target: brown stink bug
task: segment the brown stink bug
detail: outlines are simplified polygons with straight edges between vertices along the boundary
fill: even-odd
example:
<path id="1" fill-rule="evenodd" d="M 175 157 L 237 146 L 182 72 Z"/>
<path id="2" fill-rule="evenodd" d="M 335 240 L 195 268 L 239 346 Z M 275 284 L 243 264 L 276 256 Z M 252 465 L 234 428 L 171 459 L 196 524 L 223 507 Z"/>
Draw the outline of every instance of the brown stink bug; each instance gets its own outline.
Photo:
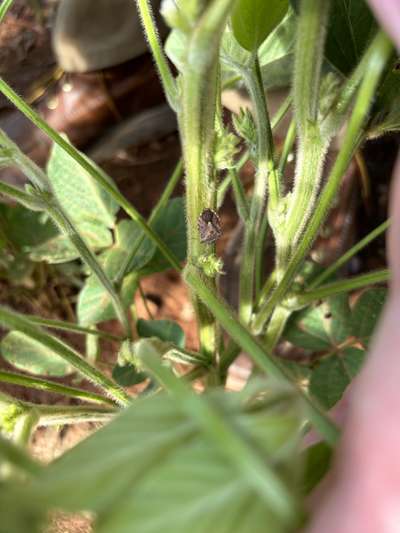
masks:
<path id="1" fill-rule="evenodd" d="M 221 224 L 220 219 L 216 212 L 211 209 L 207 208 L 201 214 L 198 219 L 198 226 L 200 237 L 201 242 L 210 244 L 213 243 L 221 237 L 222 233 Z"/>

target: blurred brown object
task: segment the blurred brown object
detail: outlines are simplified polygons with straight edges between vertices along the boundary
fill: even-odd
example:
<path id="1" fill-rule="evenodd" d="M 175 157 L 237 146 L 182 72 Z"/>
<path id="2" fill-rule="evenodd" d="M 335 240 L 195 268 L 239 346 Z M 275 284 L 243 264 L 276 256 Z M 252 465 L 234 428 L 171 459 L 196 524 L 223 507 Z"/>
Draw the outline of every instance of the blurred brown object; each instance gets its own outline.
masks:
<path id="1" fill-rule="evenodd" d="M 151 55 L 147 54 L 117 66 L 89 73 L 65 74 L 45 95 L 35 107 L 37 111 L 50 126 L 58 131 L 66 134 L 73 144 L 79 148 L 85 147 L 111 125 L 121 122 L 123 118 L 159 104 L 164 100 L 163 92 L 153 65 Z M 48 137 L 38 129 L 18 111 L 11 111 L 0 116 L 0 126 L 20 148 L 25 153 L 41 166 L 47 159 L 51 143 Z"/>

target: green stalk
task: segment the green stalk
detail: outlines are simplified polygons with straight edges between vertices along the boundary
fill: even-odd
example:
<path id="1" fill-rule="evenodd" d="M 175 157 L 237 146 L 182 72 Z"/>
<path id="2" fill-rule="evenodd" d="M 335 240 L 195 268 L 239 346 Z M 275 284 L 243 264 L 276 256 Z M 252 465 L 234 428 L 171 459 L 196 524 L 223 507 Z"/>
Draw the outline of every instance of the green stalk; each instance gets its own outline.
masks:
<path id="1" fill-rule="evenodd" d="M 260 231 L 259 242 L 255 252 L 255 287 L 254 289 L 255 295 L 254 301 L 257 302 L 259 297 L 262 281 L 264 277 L 264 266 L 265 244 L 269 223 L 268 217 L 265 214 L 262 218 Z M 254 303 L 253 306 L 254 309 Z"/>
<path id="2" fill-rule="evenodd" d="M 2 182 L 0 182 L 0 194 L 12 199 L 29 209 L 36 211 L 42 211 L 44 208 L 44 204 L 40 199 L 17 188 Z"/>
<path id="3" fill-rule="evenodd" d="M 273 131 L 275 130 L 286 115 L 290 108 L 292 104 L 292 95 L 290 92 L 288 95 L 282 103 L 271 120 L 271 127 Z"/>
<path id="4" fill-rule="evenodd" d="M 116 201 L 132 220 L 134 220 L 148 237 L 149 239 L 153 241 L 174 269 L 180 270 L 180 262 L 159 237 L 148 225 L 145 220 L 139 213 L 126 199 L 118 190 L 111 179 L 96 165 L 81 153 L 52 128 L 27 104 L 13 90 L 4 80 L 0 78 L 0 91 L 30 120 L 79 164 L 83 169 L 87 171 L 100 186 Z"/>
<path id="5" fill-rule="evenodd" d="M 89 335 L 100 337 L 106 339 L 122 342 L 126 337 L 117 336 L 107 332 L 92 328 L 86 328 L 75 324 L 60 320 L 48 319 L 43 318 L 32 315 L 24 315 L 31 323 L 36 325 L 45 327 L 50 329 L 54 329 L 74 332 Z"/>
<path id="6" fill-rule="evenodd" d="M 291 312 L 290 310 L 282 306 L 278 306 L 274 311 L 274 312 L 268 325 L 268 327 L 265 335 L 264 348 L 272 354 L 282 334 L 285 327 L 287 321 L 290 316 Z"/>
<path id="7" fill-rule="evenodd" d="M 280 282 L 269 300 L 262 305 L 254 321 L 253 328 L 256 333 L 260 332 L 270 317 L 276 305 L 283 299 L 290 288 L 293 280 L 311 247 L 322 225 L 328 214 L 330 206 L 337 192 L 344 174 L 354 153 L 361 143 L 363 136 L 363 128 L 373 101 L 376 89 L 392 50 L 392 46 L 386 35 L 382 32 L 378 32 L 370 47 L 368 67 L 358 92 L 354 108 L 338 155 L 312 216 Z"/>
<path id="8" fill-rule="evenodd" d="M 115 416 L 118 411 L 111 409 L 88 406 L 69 406 L 67 407 L 55 405 L 48 406 L 44 405 L 39 405 L 37 409 L 39 416 L 38 426 L 55 426 L 69 424 L 75 424 L 91 422 L 96 422 L 105 423 L 110 421 Z"/>
<path id="9" fill-rule="evenodd" d="M 163 210 L 164 210 L 174 190 L 181 177 L 183 168 L 182 160 L 179 160 L 159 200 L 153 209 L 147 223 L 151 227 L 158 218 Z M 118 287 L 128 272 L 134 258 L 145 238 L 145 234 L 142 234 L 133 245 L 120 267 L 120 269 L 115 278 L 115 283 Z"/>
<path id="10" fill-rule="evenodd" d="M 3 0 L 0 6 L 0 23 L 2 22 L 4 18 L 7 13 L 13 2 L 13 0 Z"/>
<path id="11" fill-rule="evenodd" d="M 142 362 L 155 376 L 158 381 L 171 393 L 177 404 L 178 408 L 183 410 L 193 420 L 197 423 L 200 428 L 213 441 L 220 451 L 239 472 L 247 478 L 248 482 L 265 502 L 272 507 L 274 512 L 285 522 L 291 522 L 295 516 L 296 503 L 289 489 L 273 467 L 258 453 L 252 444 L 237 431 L 228 420 L 203 397 L 196 395 L 183 381 L 175 377 L 171 371 L 162 366 L 157 355 L 151 347 Z"/>
<path id="12" fill-rule="evenodd" d="M 44 331 L 30 323 L 23 315 L 17 313 L 0 306 L 0 322 L 8 329 L 20 331 L 30 338 L 34 339 L 54 352 L 76 369 L 79 373 L 100 388 L 116 403 L 120 405 L 125 406 L 129 404 L 131 399 L 116 383 L 104 375 L 80 356 L 77 352 L 58 339 L 44 332 Z"/>
<path id="13" fill-rule="evenodd" d="M 244 188 L 236 169 L 229 170 L 229 175 L 231 179 L 232 187 L 234 194 L 236 209 L 238 214 L 242 221 L 246 223 L 249 218 L 249 207 Z"/>
<path id="14" fill-rule="evenodd" d="M 293 192 L 290 197 L 284 234 L 277 246 L 281 249 L 278 253 L 282 258 L 277 267 L 283 271 L 278 272 L 278 280 L 282 277 L 292 250 L 301 235 L 312 212 L 322 176 L 323 165 L 330 139 L 329 134 L 322 137 L 318 120 L 322 60 L 324 56 L 324 45 L 330 4 L 330 0 L 302 0 L 300 7 L 300 13 L 297 30 L 293 87 L 295 114 L 299 143 Z"/>
<path id="15" fill-rule="evenodd" d="M 98 261 L 95 255 L 86 244 L 73 224 L 66 215 L 55 202 L 47 203 L 47 212 L 59 229 L 61 233 L 67 236 L 78 252 L 81 258 L 90 269 L 93 274 L 108 293 L 116 314 L 124 329 L 125 334 L 127 338 L 131 338 L 131 328 L 128 314 L 120 297 L 114 285 Z"/>
<path id="16" fill-rule="evenodd" d="M 194 271 L 188 268 L 185 273 L 185 277 L 186 281 L 193 289 L 209 308 L 225 330 L 231 337 L 251 358 L 258 367 L 266 373 L 278 379 L 294 388 L 299 396 L 302 398 L 307 408 L 310 420 L 327 442 L 333 445 L 337 442 L 339 435 L 338 429 L 335 425 L 326 415 L 314 399 L 309 396 L 299 387 L 289 371 L 278 362 L 280 361 L 272 356 L 248 330 L 245 326 L 240 323 L 234 315 L 231 309 L 219 300 L 217 296 L 204 285 L 201 280 Z"/>
<path id="17" fill-rule="evenodd" d="M 309 124 L 316 124 L 317 120 L 319 103 L 322 61 L 324 56 L 324 47 L 330 4 L 330 0 L 301 0 L 300 7 L 300 14 L 298 18 L 296 41 L 293 87 L 293 97 L 298 134 L 300 141 L 304 138 Z"/>
<path id="18" fill-rule="evenodd" d="M 6 371 L 0 371 L 0 382 L 15 385 L 56 393 L 86 401 L 103 404 L 115 405 L 114 401 L 108 398 L 99 395 L 95 393 L 83 390 L 57 383 L 49 381 L 45 379 L 20 374 Z"/>
<path id="19" fill-rule="evenodd" d="M 290 196 L 289 207 L 285 219 L 285 229 L 280 246 L 284 248 L 283 258 L 284 257 L 282 268 L 284 269 L 290 256 L 291 252 L 295 247 L 304 230 L 306 224 L 312 214 L 316 200 L 322 177 L 324 163 L 330 140 L 329 138 L 323 138 L 320 134 L 320 129 L 318 125 L 309 123 L 303 135 L 299 140 L 299 146 L 297 155 L 294 188 Z M 278 280 L 283 276 L 278 275 Z"/>
<path id="20" fill-rule="evenodd" d="M 174 78 L 167 62 L 156 26 L 150 2 L 147 0 L 136 0 L 137 7 L 148 43 L 158 70 L 166 97 L 170 106 L 174 110 L 176 110 L 178 103 L 178 99 L 176 82 Z"/>
<path id="21" fill-rule="evenodd" d="M 215 245 L 205 244 L 201 242 L 198 230 L 198 218 L 206 208 L 215 208 L 216 195 L 215 191 L 213 158 L 215 135 L 214 123 L 215 119 L 218 81 L 218 50 L 223 29 L 232 6 L 232 0 L 222 0 L 218 2 L 212 2 L 200 18 L 191 35 L 188 45 L 186 62 L 182 73 L 181 96 L 182 108 L 179 114 L 179 119 L 186 172 L 186 198 L 188 241 L 188 263 L 196 268 L 204 283 L 213 291 L 217 291 L 216 280 L 204 275 L 198 265 L 201 256 L 213 254 L 215 250 Z M 198 320 L 201 351 L 211 359 L 217 354 L 219 343 L 219 331 L 212 314 L 195 296 L 193 302 Z"/>
<path id="22" fill-rule="evenodd" d="M 312 290 L 308 290 L 298 296 L 294 296 L 296 305 L 304 306 L 314 301 L 323 299 L 343 293 L 345 293 L 372 285 L 387 282 L 390 278 L 390 271 L 386 269 L 376 271 L 327 284 Z"/>
<path id="23" fill-rule="evenodd" d="M 273 227 L 273 215 L 279 203 L 281 196 L 281 189 L 279 177 L 274 162 L 274 147 L 271 127 L 261 75 L 257 56 L 256 55 L 250 68 L 245 68 L 241 70 L 244 82 L 252 100 L 257 130 L 257 168 L 253 193 L 248 220 L 245 226 L 245 233 L 243 251 L 243 261 L 240 278 L 240 303 L 239 312 L 241 320 L 245 323 L 250 323 L 253 307 L 255 278 L 257 258 L 257 250 L 263 245 L 264 237 L 262 224 L 263 218 L 266 214 L 265 210 L 267 190 L 269 193 L 269 202 L 268 207 L 270 223 Z"/>
<path id="24" fill-rule="evenodd" d="M 364 248 L 372 241 L 387 230 L 390 225 L 390 218 L 377 227 L 352 247 L 346 252 L 329 267 L 325 270 L 318 276 L 308 285 L 307 289 L 314 289 L 320 285 L 333 274 L 338 270 L 345 264 L 355 255 Z"/>

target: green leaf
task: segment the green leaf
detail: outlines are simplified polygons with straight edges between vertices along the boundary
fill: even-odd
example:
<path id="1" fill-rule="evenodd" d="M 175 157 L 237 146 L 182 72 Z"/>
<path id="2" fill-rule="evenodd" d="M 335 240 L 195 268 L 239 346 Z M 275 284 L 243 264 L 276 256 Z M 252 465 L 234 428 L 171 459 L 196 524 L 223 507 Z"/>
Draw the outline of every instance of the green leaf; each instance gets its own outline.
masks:
<path id="1" fill-rule="evenodd" d="M 291 69 L 294 48 L 296 27 L 296 18 L 291 10 L 284 19 L 272 33 L 267 38 L 258 50 L 258 54 L 264 86 L 267 88 L 290 85 Z M 220 56 L 222 68 L 222 76 L 223 80 L 228 80 L 237 75 L 233 67 L 234 63 L 244 66 L 250 61 L 251 54 L 238 43 L 233 34 L 231 27 L 228 25 L 225 30 L 221 43 Z M 182 41 L 180 47 L 184 55 L 186 48 L 186 44 Z M 176 46 L 177 51 L 179 47 L 177 41 Z"/>
<path id="2" fill-rule="evenodd" d="M 112 373 L 112 377 L 117 383 L 123 387 L 127 387 L 138 384 L 142 382 L 148 378 L 148 375 L 146 373 L 138 371 L 134 365 L 130 364 L 127 364 L 122 366 L 118 365 L 114 366 Z"/>
<path id="3" fill-rule="evenodd" d="M 347 295 L 339 295 L 326 301 L 310 307 L 295 313 L 291 316 L 285 329 L 284 336 L 288 341 L 297 346 L 307 350 L 318 351 L 328 351 L 333 349 L 351 335 L 351 314 Z"/>
<path id="4" fill-rule="evenodd" d="M 23 251 L 30 247 L 38 245 L 57 235 L 58 231 L 54 225 L 45 214 L 32 211 L 22 206 L 15 206 L 0 204 L 0 220 L 2 228 L 8 240 Z"/>
<path id="5" fill-rule="evenodd" d="M 2 357 L 8 362 L 19 369 L 37 375 L 42 375 L 58 377 L 64 376 L 71 373 L 72 369 L 64 360 L 38 342 L 17 331 L 14 331 L 7 334 L 2 340 L 0 346 Z"/>
<path id="6" fill-rule="evenodd" d="M 86 281 L 84 286 L 79 295 L 77 310 L 79 321 L 82 325 L 92 325 L 116 317 L 108 292 L 103 287 L 94 277 L 90 276 Z M 142 234 L 136 223 L 130 220 L 123 220 L 117 224 L 115 235 L 116 240 L 113 246 L 101 254 L 100 259 L 106 273 L 111 279 L 115 277 L 133 245 Z M 139 248 L 130 266 L 131 273 L 124 278 L 121 294 L 123 303 L 127 308 L 131 304 L 137 287 L 139 276 L 136 270 L 146 269 L 149 262 L 153 262 L 155 251 L 155 245 L 145 238 Z"/>
<path id="7" fill-rule="evenodd" d="M 115 215 L 119 208 L 115 201 L 94 180 L 79 164 L 60 147 L 56 144 L 53 145 L 47 168 L 47 172 L 55 193 L 61 205 L 74 223 L 78 225 L 84 222 L 96 223 L 106 227 L 112 228 L 115 223 Z"/>
<path id="8" fill-rule="evenodd" d="M 352 332 L 355 335 L 366 348 L 369 344 L 370 340 L 382 311 L 387 295 L 387 290 L 383 288 L 374 288 L 364 291 L 358 299 L 353 309 L 351 322 Z"/>
<path id="9" fill-rule="evenodd" d="M 352 334 L 351 319 L 351 312 L 347 294 L 342 294 L 333 298 L 329 298 L 327 302 L 330 310 L 331 317 L 329 334 L 332 340 L 332 343 L 338 345 L 344 342 Z"/>
<path id="10" fill-rule="evenodd" d="M 365 355 L 365 351 L 355 348 L 347 348 L 323 360 L 313 372 L 311 376 L 309 388 L 312 395 L 316 397 L 325 408 L 330 409 L 339 401 L 348 385 L 361 368 Z"/>
<path id="11" fill-rule="evenodd" d="M 117 318 L 109 294 L 94 276 L 89 276 L 86 280 L 84 285 L 79 294 L 77 309 L 78 321 L 81 326 L 91 326 L 107 320 Z M 137 287 L 138 277 L 134 272 L 124 278 L 121 291 L 121 297 L 124 305 L 127 309 L 132 302 Z"/>
<path id="12" fill-rule="evenodd" d="M 291 82 L 293 64 L 296 28 L 296 18 L 291 9 L 288 14 L 275 30 L 271 33 L 261 46 L 258 53 L 261 69 L 263 84 L 266 89 L 289 86 Z"/>
<path id="13" fill-rule="evenodd" d="M 65 263 L 79 258 L 80 256 L 68 237 L 59 233 L 52 238 L 41 244 L 30 248 L 29 258 L 33 261 L 45 261 L 51 264 Z M 109 229 L 101 225 L 89 222 L 83 222 L 77 228 L 79 233 L 90 249 L 97 251 L 111 246 L 113 242 L 112 235 Z"/>
<path id="14" fill-rule="evenodd" d="M 25 489 L 26 493 L 21 502 L 74 511 L 85 509 L 96 513 L 98 531 L 110 533 L 141 532 L 202 533 L 207 530 L 223 533 L 263 533 L 268 523 L 268 533 L 282 533 L 287 530 L 287 524 L 282 524 L 268 505 L 249 485 L 247 478 L 224 457 L 210 437 L 206 437 L 184 412 L 172 395 L 160 394 L 138 400 L 107 426 L 76 446 L 44 471 L 40 479 L 32 481 Z M 285 482 L 295 491 L 299 481 L 298 454 L 301 420 L 298 403 L 293 396 L 281 402 L 273 396 L 268 406 L 261 404 L 246 410 L 246 405 L 253 405 L 254 400 L 241 394 L 219 392 L 201 397 L 201 402 L 211 402 L 238 433 L 251 443 Z"/>
<path id="15" fill-rule="evenodd" d="M 232 26 L 235 37 L 242 47 L 251 52 L 257 50 L 269 35 L 281 21 L 284 17 L 288 9 L 288 0 L 237 0 L 234 6 L 231 17 Z"/>
<path id="16" fill-rule="evenodd" d="M 329 62 L 340 72 L 347 77 L 357 65 L 362 55 L 377 29 L 377 24 L 365 0 L 341 0 L 332 2 L 325 48 L 325 55 Z M 300 0 L 291 0 L 294 11 L 298 14 L 300 10 Z"/>
<path id="17" fill-rule="evenodd" d="M 147 320 L 139 319 L 136 324 L 138 335 L 145 338 L 156 337 L 163 341 L 172 343 L 180 348 L 184 348 L 185 344 L 185 335 L 181 327 L 175 322 L 168 320 Z"/>
<path id="18" fill-rule="evenodd" d="M 155 231 L 168 248 L 172 251 L 181 262 L 186 259 L 187 244 L 186 235 L 186 218 L 183 198 L 175 198 L 168 202 L 167 206 L 157 219 L 153 227 Z M 153 257 L 149 262 L 141 271 L 141 275 L 147 275 L 156 272 L 160 272 L 171 267 L 170 263 L 166 259 L 162 253 L 157 249 Z"/>
<path id="19" fill-rule="evenodd" d="M 346 76 L 355 68 L 377 28 L 376 22 L 365 0 L 342 0 L 333 2 L 329 19 L 329 24 L 326 43 L 325 54 L 330 63 Z"/>
<path id="20" fill-rule="evenodd" d="M 304 493 L 309 494 L 318 484 L 324 477 L 330 468 L 332 462 L 333 450 L 326 442 L 319 442 L 307 448 L 304 453 L 305 457 L 304 482 Z"/>
<path id="21" fill-rule="evenodd" d="M 386 295 L 386 289 L 378 288 L 373 288 L 365 291 L 358 299 L 351 311 L 347 295 L 339 295 L 328 299 L 327 301 L 293 314 L 289 320 L 284 333 L 286 340 L 299 347 L 314 352 L 325 352 L 328 356 L 321 359 L 312 370 L 309 385 L 309 390 L 321 403 L 325 408 L 331 408 L 342 396 L 345 390 L 362 365 L 365 355 L 364 349 L 360 349 L 360 345 L 367 346 L 383 307 Z"/>
<path id="22" fill-rule="evenodd" d="M 186 55 L 188 47 L 188 36 L 183 32 L 178 29 L 173 29 L 168 36 L 165 45 L 165 52 L 167 56 L 177 69 L 180 73 L 184 70 L 184 66 L 186 61 Z"/>
<path id="23" fill-rule="evenodd" d="M 125 261 L 131 249 L 135 243 L 144 234 L 139 227 L 133 220 L 124 220 L 118 223 L 115 233 L 115 242 L 114 246 L 102 254 L 101 258 L 105 271 L 110 278 L 114 278 L 118 273 L 122 263 Z M 130 265 L 129 272 L 143 268 L 153 257 L 156 249 L 154 243 L 145 237 Z"/>
<path id="24" fill-rule="evenodd" d="M 290 10 L 283 20 L 267 38 L 259 48 L 258 55 L 261 68 L 265 67 L 293 53 L 294 51 L 296 28 L 296 18 L 292 11 Z"/>

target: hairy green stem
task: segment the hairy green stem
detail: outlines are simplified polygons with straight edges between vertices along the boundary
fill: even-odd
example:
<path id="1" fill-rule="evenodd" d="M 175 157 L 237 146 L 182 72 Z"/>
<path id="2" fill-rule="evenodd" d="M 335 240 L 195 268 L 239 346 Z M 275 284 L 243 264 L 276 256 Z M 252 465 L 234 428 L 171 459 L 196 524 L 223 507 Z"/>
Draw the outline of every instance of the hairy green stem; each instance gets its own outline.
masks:
<path id="1" fill-rule="evenodd" d="M 257 165 L 254 188 L 248 220 L 245 226 L 245 231 L 243 251 L 243 262 L 240 277 L 240 297 L 239 314 L 241 319 L 245 324 L 250 322 L 253 309 L 255 278 L 257 258 L 257 250 L 263 245 L 264 237 L 261 233 L 265 226 L 261 223 L 266 215 L 265 208 L 267 191 L 269 191 L 269 197 L 268 212 L 273 215 L 281 197 L 281 189 L 279 177 L 274 162 L 274 148 L 272 132 L 260 70 L 258 58 L 255 57 L 250 68 L 241 69 L 243 79 L 252 100 L 257 130 Z"/>
<path id="2" fill-rule="evenodd" d="M 221 36 L 232 5 L 231 0 L 222 0 L 218 2 L 212 2 L 200 18 L 189 39 L 186 60 L 182 75 L 182 107 L 179 115 L 179 119 L 186 173 L 186 197 L 188 240 L 188 263 L 196 268 L 204 283 L 213 291 L 217 291 L 216 280 L 204 275 L 198 265 L 201 256 L 213 254 L 215 250 L 215 245 L 202 243 L 198 230 L 198 218 L 206 208 L 215 208 L 216 194 L 214 179 L 214 166 L 213 162 L 215 133 L 214 127 L 218 82 L 218 53 Z M 201 349 L 211 359 L 217 354 L 219 343 L 219 329 L 211 313 L 195 296 L 193 302 L 198 320 Z"/>
<path id="3" fill-rule="evenodd" d="M 271 296 L 260 308 L 253 324 L 254 331 L 258 333 L 262 331 L 264 325 L 269 319 L 276 305 L 283 299 L 290 288 L 296 274 L 301 266 L 329 212 L 329 208 L 337 192 L 344 174 L 354 153 L 359 146 L 363 138 L 363 128 L 373 101 L 376 89 L 392 50 L 391 42 L 383 32 L 378 32 L 371 45 L 368 56 L 369 60 L 365 75 L 358 92 L 355 104 L 343 141 L 341 148 L 310 220 L 280 282 Z"/>
<path id="4" fill-rule="evenodd" d="M 296 383 L 290 372 L 280 364 L 278 360 L 271 355 L 248 330 L 245 326 L 240 323 L 234 315 L 231 309 L 224 304 L 218 297 L 203 284 L 201 280 L 194 271 L 189 268 L 185 272 L 185 278 L 188 283 L 210 309 L 225 330 L 231 337 L 251 358 L 260 369 L 293 387 L 294 387 L 299 396 L 303 399 L 308 410 L 310 420 L 321 434 L 330 444 L 334 445 L 337 441 L 339 436 L 339 432 L 336 426 L 325 414 L 318 404 L 299 387 Z"/>
<path id="5" fill-rule="evenodd" d="M 42 330 L 32 324 L 22 315 L 0 306 L 0 321 L 7 329 L 16 330 L 37 341 L 51 350 L 71 365 L 83 376 L 100 388 L 115 402 L 120 405 L 125 406 L 129 404 L 131 399 L 115 382 L 107 377 L 81 357 L 77 352 L 58 339 L 46 333 Z"/>
<path id="6" fill-rule="evenodd" d="M 46 379 L 29 376 L 7 371 L 0 371 L 0 382 L 5 383 L 56 393 L 86 401 L 102 404 L 115 405 L 114 401 L 108 398 L 99 395 L 95 393 L 83 390 L 58 383 L 52 382 Z"/>
<path id="7" fill-rule="evenodd" d="M 249 217 L 249 207 L 244 188 L 236 169 L 231 169 L 229 172 L 229 176 L 231 177 L 232 187 L 234 194 L 236 209 L 238 214 L 242 221 L 246 223 Z"/>
<path id="8" fill-rule="evenodd" d="M 298 135 L 301 140 L 306 132 L 309 124 L 315 124 L 317 120 L 320 92 L 321 70 L 324 53 L 324 45 L 330 5 L 330 0 L 301 0 L 297 27 L 293 87 L 293 95 L 295 114 L 298 131 Z"/>
<path id="9" fill-rule="evenodd" d="M 323 165 L 330 139 L 329 135 L 322 137 L 319 125 L 317 121 L 318 116 L 322 60 L 324 56 L 324 44 L 330 4 L 330 0 L 302 0 L 300 5 L 296 41 L 293 89 L 296 125 L 299 143 L 293 192 L 291 193 L 286 218 L 286 226 L 282 236 L 278 241 L 278 255 L 281 259 L 279 263 L 278 279 L 281 279 L 292 251 L 296 245 L 312 212 L 322 176 Z"/>
<path id="10" fill-rule="evenodd" d="M 304 230 L 306 224 L 312 214 L 320 185 L 321 181 L 325 157 L 329 146 L 329 138 L 323 139 L 320 134 L 320 129 L 318 125 L 309 123 L 300 141 L 296 162 L 295 182 L 293 191 L 290 196 L 289 207 L 286 216 L 286 220 L 284 234 L 280 246 L 284 247 L 284 263 L 283 267 L 285 267 L 289 258 Z M 279 279 L 283 276 L 278 276 Z"/>
<path id="11" fill-rule="evenodd" d="M 151 6 L 149 0 L 136 0 L 137 7 L 142 23 L 144 31 L 146 37 L 160 76 L 164 91 L 170 106 L 175 111 L 178 103 L 176 82 L 166 59 L 156 26 Z"/>

